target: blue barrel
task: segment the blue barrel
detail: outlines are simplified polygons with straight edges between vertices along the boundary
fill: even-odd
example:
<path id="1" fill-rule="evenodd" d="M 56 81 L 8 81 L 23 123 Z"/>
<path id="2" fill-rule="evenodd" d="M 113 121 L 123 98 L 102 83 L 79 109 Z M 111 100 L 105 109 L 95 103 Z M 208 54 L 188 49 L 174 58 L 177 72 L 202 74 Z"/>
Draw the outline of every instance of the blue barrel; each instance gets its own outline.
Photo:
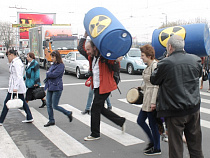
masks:
<path id="1" fill-rule="evenodd" d="M 106 9 L 102 7 L 98 7 L 91 9 L 85 16 L 84 21 L 84 25 L 85 29 L 93 42 L 100 52 L 103 57 L 107 59 L 114 60 L 121 56 L 124 56 L 129 50 L 132 44 L 132 38 L 130 34 L 124 27 L 116 18 L 115 16 Z"/>
<path id="2" fill-rule="evenodd" d="M 166 45 L 169 38 L 174 34 L 182 36 L 185 41 L 185 46 L 184 48 L 187 53 L 194 54 L 200 57 L 206 56 L 210 55 L 210 40 L 209 29 L 207 25 L 208 24 L 189 24 L 191 25 L 186 25 L 170 27 L 159 29 L 154 30 L 152 37 L 152 46 L 153 46 L 155 50 L 156 58 L 158 58 L 163 55 L 163 54 L 166 50 Z"/>

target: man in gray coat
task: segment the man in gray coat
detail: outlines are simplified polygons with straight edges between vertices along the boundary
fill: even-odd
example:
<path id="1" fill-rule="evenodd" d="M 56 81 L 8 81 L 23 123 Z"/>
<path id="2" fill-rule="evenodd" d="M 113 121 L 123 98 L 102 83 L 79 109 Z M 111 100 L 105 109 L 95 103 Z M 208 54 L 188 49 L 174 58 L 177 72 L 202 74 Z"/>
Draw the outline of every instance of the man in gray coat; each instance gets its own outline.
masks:
<path id="1" fill-rule="evenodd" d="M 201 60 L 198 56 L 186 53 L 184 50 L 184 41 L 182 37 L 177 35 L 172 35 L 168 41 L 167 46 L 168 57 L 165 58 L 158 63 L 157 68 L 152 74 L 150 79 L 152 84 L 159 85 L 159 88 L 156 107 L 158 117 L 165 117 L 166 124 L 168 129 L 169 149 L 169 158 L 183 158 L 183 145 L 182 136 L 184 132 L 184 136 L 185 135 L 190 156 L 190 158 L 203 158 L 202 145 L 202 137 L 200 121 L 200 104 L 201 102 L 199 86 L 199 78 L 201 77 L 202 71 Z"/>

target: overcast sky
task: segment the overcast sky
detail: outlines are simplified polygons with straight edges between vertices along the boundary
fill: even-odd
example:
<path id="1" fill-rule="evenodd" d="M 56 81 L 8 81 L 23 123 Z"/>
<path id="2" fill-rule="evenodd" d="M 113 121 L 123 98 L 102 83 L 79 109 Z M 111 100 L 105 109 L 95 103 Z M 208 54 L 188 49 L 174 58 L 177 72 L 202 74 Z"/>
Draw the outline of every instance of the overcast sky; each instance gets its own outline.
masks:
<path id="1" fill-rule="evenodd" d="M 164 23 L 165 23 L 167 17 L 167 22 L 170 22 L 179 20 L 192 21 L 196 18 L 206 19 L 210 25 L 210 0 L 102 0 L 63 0 L 55 1 L 35 0 L 31 1 L 27 0 L 8 0 L 1 3 L 0 14 L 0 21 L 9 21 L 13 23 L 17 23 L 17 12 L 28 12 L 51 13 L 56 13 L 56 23 L 61 24 L 67 24 L 72 23 L 72 28 L 74 33 L 83 34 L 85 30 L 84 29 L 83 22 L 85 14 L 91 9 L 95 7 L 104 7 L 108 9 L 123 25 L 131 34 L 133 37 L 137 37 L 138 41 L 146 41 L 151 42 L 152 32 Z"/>

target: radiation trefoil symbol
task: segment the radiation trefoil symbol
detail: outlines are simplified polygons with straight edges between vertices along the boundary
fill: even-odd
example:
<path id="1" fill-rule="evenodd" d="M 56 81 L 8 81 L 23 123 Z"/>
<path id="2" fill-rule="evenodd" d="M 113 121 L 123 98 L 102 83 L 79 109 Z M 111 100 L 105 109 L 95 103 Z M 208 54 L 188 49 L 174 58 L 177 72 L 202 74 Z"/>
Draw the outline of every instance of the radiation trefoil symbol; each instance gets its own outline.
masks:
<path id="1" fill-rule="evenodd" d="M 100 35 L 111 23 L 111 19 L 108 17 L 104 15 L 98 15 L 94 17 L 90 22 L 89 27 L 89 31 L 92 37 L 94 38 Z"/>
<path id="2" fill-rule="evenodd" d="M 186 31 L 184 27 L 180 26 L 174 26 L 176 27 L 171 27 L 167 28 L 160 32 L 159 37 L 159 41 L 162 46 L 165 47 L 167 46 L 168 39 L 173 35 L 175 35 L 173 34 L 177 35 L 181 36 L 184 40 L 185 39 L 186 33 Z"/>

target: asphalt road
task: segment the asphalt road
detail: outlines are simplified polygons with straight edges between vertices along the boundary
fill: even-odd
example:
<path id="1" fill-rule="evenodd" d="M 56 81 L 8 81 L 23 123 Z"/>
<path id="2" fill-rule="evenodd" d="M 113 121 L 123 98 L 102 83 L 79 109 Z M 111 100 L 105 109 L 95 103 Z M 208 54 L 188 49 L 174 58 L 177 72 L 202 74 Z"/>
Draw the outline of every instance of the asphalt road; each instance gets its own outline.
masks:
<path id="1" fill-rule="evenodd" d="M 87 79 L 77 79 L 75 75 L 64 75 L 63 79 L 64 83 L 64 89 L 59 104 L 60 105 L 68 109 L 73 111 L 73 122 L 70 123 L 64 114 L 54 110 L 56 125 L 45 129 L 43 126 L 48 120 L 47 108 L 40 109 L 41 101 L 37 100 L 28 103 L 29 105 L 35 121 L 31 124 L 22 123 L 21 121 L 25 119 L 24 112 L 16 109 L 13 109 L 9 111 L 4 123 L 0 128 L 0 158 L 7 158 L 58 158 L 72 157 L 79 158 L 144 158 L 148 157 L 143 154 L 143 150 L 146 146 L 148 140 L 141 128 L 137 125 L 136 120 L 140 109 L 140 105 L 133 105 L 126 103 L 126 94 L 130 88 L 139 86 L 142 81 L 142 77 L 140 74 L 134 75 L 129 75 L 125 73 L 121 73 L 121 81 L 118 86 L 123 94 L 119 94 L 118 90 L 113 91 L 110 98 L 113 107 L 113 111 L 121 116 L 125 116 L 127 118 L 126 125 L 126 133 L 122 135 L 121 128 L 117 126 L 102 116 L 101 119 L 101 139 L 96 141 L 85 141 L 82 139 L 90 134 L 90 115 L 82 115 L 81 111 L 85 109 L 86 101 L 87 101 L 88 89 L 84 84 Z M 202 101 L 201 118 L 203 137 L 203 146 L 204 156 L 207 157 L 210 155 L 209 145 L 210 139 L 209 133 L 210 127 L 210 98 L 210 93 L 207 93 L 208 83 L 204 81 L 204 88 L 201 92 Z M 0 110 L 2 110 L 2 106 L 7 93 L 6 89 L 8 86 L 8 70 L 7 59 L 0 59 Z M 168 144 L 161 140 L 161 146 L 162 154 L 154 157 L 161 158 L 168 158 Z M 185 143 L 184 146 L 184 158 L 188 158 L 189 156 Z M 41 68 L 41 80 L 43 81 L 45 77 L 45 70 Z"/>

